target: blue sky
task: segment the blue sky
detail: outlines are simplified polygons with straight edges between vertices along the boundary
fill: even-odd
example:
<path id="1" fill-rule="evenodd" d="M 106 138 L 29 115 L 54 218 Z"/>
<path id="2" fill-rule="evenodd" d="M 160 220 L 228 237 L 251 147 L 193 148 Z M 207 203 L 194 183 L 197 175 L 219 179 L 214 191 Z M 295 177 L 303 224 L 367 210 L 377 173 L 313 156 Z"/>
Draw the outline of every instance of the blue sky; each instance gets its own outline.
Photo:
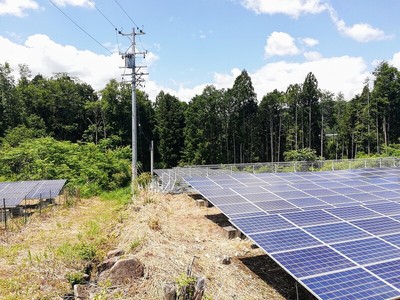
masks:
<path id="1" fill-rule="evenodd" d="M 138 50 L 148 49 L 149 53 L 145 61 L 149 71 L 144 89 L 153 100 L 161 90 L 175 95 L 184 101 L 189 101 L 195 94 L 200 94 L 207 84 L 212 84 L 219 88 L 229 88 L 243 69 L 248 71 L 259 99 L 267 93 L 275 89 L 284 91 L 289 84 L 302 83 L 308 72 L 313 72 L 318 79 L 320 88 L 336 93 L 342 92 L 348 100 L 360 92 L 366 79 L 373 78 L 371 73 L 380 61 L 385 60 L 400 69 L 400 21 L 397 15 L 400 10 L 400 1 L 396 0 L 329 0 L 142 0 L 0 0 L 0 63 L 9 62 L 15 70 L 20 63 L 27 63 L 35 76 L 38 72 L 49 77 L 58 72 L 66 72 L 90 84 L 97 90 L 101 90 L 111 78 L 121 80 L 123 62 L 118 52 L 127 50 L 130 41 L 125 37 L 115 35 L 114 27 L 127 33 L 135 27 L 130 18 L 147 33 L 138 40 Z M 51 1 L 95 39 L 97 43 L 87 36 L 55 7 Z M 107 17 L 102 16 L 99 10 Z"/>

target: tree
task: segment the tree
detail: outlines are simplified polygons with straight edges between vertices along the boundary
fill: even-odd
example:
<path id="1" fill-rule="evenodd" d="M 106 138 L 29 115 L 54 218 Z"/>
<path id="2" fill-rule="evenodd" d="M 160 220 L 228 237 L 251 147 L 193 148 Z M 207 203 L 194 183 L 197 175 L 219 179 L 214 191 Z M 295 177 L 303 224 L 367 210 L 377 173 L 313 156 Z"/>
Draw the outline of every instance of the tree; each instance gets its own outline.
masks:
<path id="1" fill-rule="evenodd" d="M 187 104 L 179 101 L 179 99 L 167 93 L 166 95 L 162 90 L 156 98 L 155 107 L 155 116 L 156 124 L 155 128 L 156 142 L 156 149 L 159 156 L 159 166 L 165 168 L 173 167 L 177 166 L 181 159 L 181 155 L 184 147 L 184 130 L 185 122 L 184 115 Z"/>
<path id="2" fill-rule="evenodd" d="M 316 78 L 311 71 L 306 77 L 302 87 L 301 98 L 301 102 L 303 107 L 302 114 L 303 147 L 306 146 L 309 148 L 319 150 L 319 140 L 320 128 L 319 124 L 320 116 L 319 104 L 320 92 L 318 88 L 318 82 Z M 307 111 L 307 117 L 304 115 Z"/>
<path id="3" fill-rule="evenodd" d="M 232 89 L 228 90 L 227 95 L 228 107 L 230 106 L 233 113 L 230 117 L 230 123 L 232 127 L 232 139 L 234 152 L 233 157 L 233 162 L 236 163 L 237 161 L 241 163 L 253 161 L 255 157 L 255 140 L 256 118 L 258 106 L 257 105 L 257 97 L 252 84 L 251 79 L 246 70 L 243 70 L 241 74 L 236 78 Z M 239 151 L 235 150 L 239 147 Z"/>
<path id="4" fill-rule="evenodd" d="M 194 97 L 190 102 L 186 110 L 185 119 L 185 138 L 184 161 L 190 164 L 215 164 L 221 162 L 224 156 L 222 153 L 223 151 L 223 143 L 222 120 L 220 117 L 221 105 L 224 98 L 224 90 L 218 90 L 213 86 L 207 86 L 203 91 L 203 93 Z"/>

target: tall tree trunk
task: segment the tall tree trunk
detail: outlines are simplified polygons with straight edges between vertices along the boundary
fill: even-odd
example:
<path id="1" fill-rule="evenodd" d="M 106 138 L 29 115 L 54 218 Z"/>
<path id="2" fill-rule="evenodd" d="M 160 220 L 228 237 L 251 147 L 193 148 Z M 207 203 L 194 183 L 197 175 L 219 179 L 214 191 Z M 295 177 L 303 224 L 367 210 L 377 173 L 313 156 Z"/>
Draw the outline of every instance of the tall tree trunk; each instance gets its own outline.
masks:
<path id="1" fill-rule="evenodd" d="M 270 141 L 271 157 L 271 162 L 274 162 L 274 149 L 273 132 L 273 119 L 271 115 L 270 116 Z"/>
<path id="2" fill-rule="evenodd" d="M 298 113 L 297 104 L 296 102 L 295 109 L 295 150 L 298 150 Z"/>
<path id="3" fill-rule="evenodd" d="M 322 118 L 321 127 L 321 132 L 320 136 L 321 135 L 320 139 L 321 143 L 321 157 L 323 157 L 323 140 L 324 134 L 323 136 L 324 132 L 323 130 L 324 126 L 324 116 L 322 112 L 322 116 L 321 120 Z"/>
<path id="4" fill-rule="evenodd" d="M 308 140 L 308 145 L 311 150 L 312 147 L 312 142 L 311 144 L 312 137 L 311 139 L 312 133 L 312 126 L 311 119 L 312 111 L 312 107 L 310 103 L 309 112 L 309 129 L 308 136 L 309 142 Z"/>

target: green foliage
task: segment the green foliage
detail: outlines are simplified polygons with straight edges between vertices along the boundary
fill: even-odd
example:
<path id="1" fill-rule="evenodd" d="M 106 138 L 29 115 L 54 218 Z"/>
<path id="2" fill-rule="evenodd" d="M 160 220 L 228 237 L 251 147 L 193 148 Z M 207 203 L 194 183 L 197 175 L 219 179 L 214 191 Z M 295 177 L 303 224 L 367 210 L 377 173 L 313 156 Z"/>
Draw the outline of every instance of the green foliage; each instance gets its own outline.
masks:
<path id="1" fill-rule="evenodd" d="M 38 138 L 40 139 L 27 140 L 14 147 L 5 144 L 0 150 L 0 175 L 10 181 L 23 180 L 55 179 L 60 178 L 67 179 L 70 186 L 80 186 L 82 196 L 87 196 L 99 193 L 104 190 L 111 190 L 125 186 L 130 182 L 130 164 L 129 160 L 130 154 L 130 148 L 118 148 L 114 150 L 104 150 L 92 143 L 84 144 L 75 144 L 68 142 L 61 142 L 51 138 Z"/>
<path id="2" fill-rule="evenodd" d="M 148 172 L 143 172 L 145 173 L 141 173 L 137 178 L 137 183 L 141 188 L 146 189 L 150 185 L 152 178 L 151 174 Z"/>
<path id="3" fill-rule="evenodd" d="M 305 149 L 286 151 L 284 154 L 285 161 L 308 161 L 312 162 L 317 160 L 317 158 L 316 151 L 312 149 L 308 148 L 303 148 Z"/>
<path id="4" fill-rule="evenodd" d="M 84 274 L 85 273 L 79 272 L 72 272 L 65 275 L 67 280 L 71 285 L 72 286 L 76 284 L 81 284 L 85 283 Z"/>

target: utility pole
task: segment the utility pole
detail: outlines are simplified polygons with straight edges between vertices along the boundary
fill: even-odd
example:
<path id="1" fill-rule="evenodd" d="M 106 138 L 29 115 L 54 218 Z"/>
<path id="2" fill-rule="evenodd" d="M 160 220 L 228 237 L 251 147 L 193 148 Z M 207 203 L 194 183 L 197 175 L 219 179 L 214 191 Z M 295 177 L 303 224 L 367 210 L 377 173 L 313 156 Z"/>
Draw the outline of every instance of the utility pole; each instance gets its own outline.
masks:
<path id="1" fill-rule="evenodd" d="M 131 183 L 132 193 L 132 197 L 134 197 L 134 188 L 137 175 L 137 121 L 136 98 L 136 88 L 140 83 L 144 81 L 143 76 L 149 73 L 142 73 L 142 68 L 145 68 L 145 66 L 136 66 L 136 57 L 139 55 L 145 58 L 147 51 L 142 52 L 138 52 L 136 48 L 136 36 L 146 34 L 139 28 L 137 33 L 134 27 L 131 34 L 125 34 L 120 31 L 119 30 L 119 34 L 131 38 L 131 42 L 130 52 L 129 50 L 122 54 L 122 58 L 125 59 L 125 68 L 132 69 L 131 74 L 123 74 L 131 77 L 132 93 L 132 174 Z"/>

